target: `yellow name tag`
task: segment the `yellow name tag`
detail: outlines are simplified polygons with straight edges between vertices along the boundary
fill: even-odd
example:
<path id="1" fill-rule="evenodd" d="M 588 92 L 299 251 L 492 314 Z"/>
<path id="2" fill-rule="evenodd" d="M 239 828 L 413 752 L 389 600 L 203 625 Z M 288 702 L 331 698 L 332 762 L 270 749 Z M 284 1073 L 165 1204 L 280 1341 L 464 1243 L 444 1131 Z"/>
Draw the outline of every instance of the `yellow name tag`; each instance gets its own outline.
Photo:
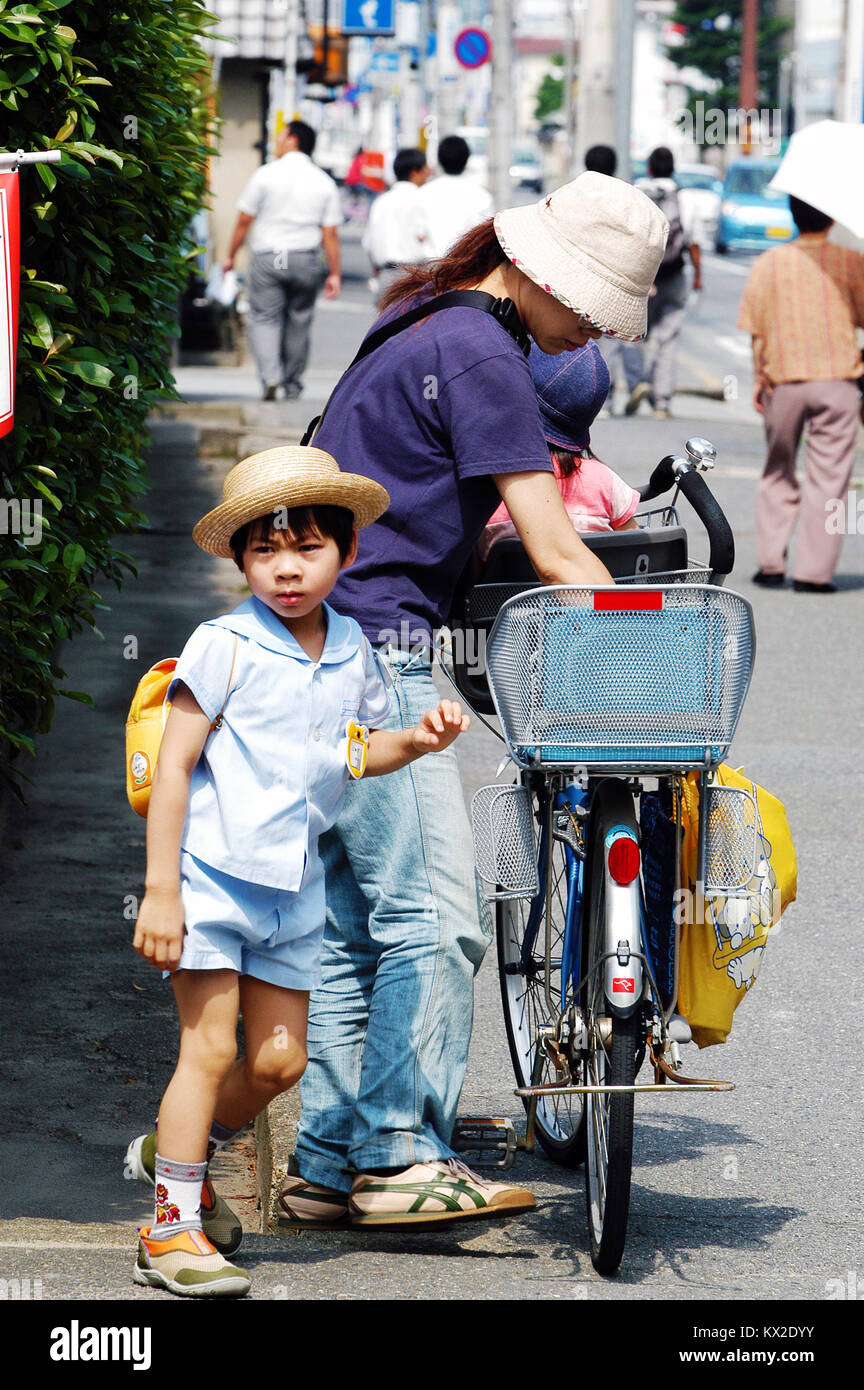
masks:
<path id="1" fill-rule="evenodd" d="M 346 734 L 347 746 L 346 757 L 349 774 L 356 779 L 361 778 L 365 772 L 368 753 L 369 732 L 367 727 L 358 724 L 351 718 L 346 725 Z"/>

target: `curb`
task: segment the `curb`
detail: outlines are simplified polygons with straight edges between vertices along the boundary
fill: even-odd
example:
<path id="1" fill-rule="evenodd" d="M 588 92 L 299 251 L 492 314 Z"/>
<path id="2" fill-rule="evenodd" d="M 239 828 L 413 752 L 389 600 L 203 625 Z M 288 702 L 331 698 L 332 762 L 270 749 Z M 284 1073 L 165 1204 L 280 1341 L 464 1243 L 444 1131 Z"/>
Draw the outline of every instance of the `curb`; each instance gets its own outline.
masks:
<path id="1" fill-rule="evenodd" d="M 200 457 L 231 456 L 242 458 L 256 452 L 289 443 L 299 444 L 306 427 L 281 418 L 276 412 L 267 412 L 250 404 L 226 405 L 220 403 L 193 402 L 173 404 L 153 413 L 149 425 L 182 424 L 195 429 Z"/>
<path id="2" fill-rule="evenodd" d="M 300 1097 L 299 1086 L 295 1086 L 270 1103 L 257 1117 L 254 1128 L 259 1206 L 261 1214 L 261 1228 L 265 1231 L 276 1229 L 275 1208 L 279 1187 L 284 1176 L 289 1156 L 294 1150 L 300 1111 Z"/>

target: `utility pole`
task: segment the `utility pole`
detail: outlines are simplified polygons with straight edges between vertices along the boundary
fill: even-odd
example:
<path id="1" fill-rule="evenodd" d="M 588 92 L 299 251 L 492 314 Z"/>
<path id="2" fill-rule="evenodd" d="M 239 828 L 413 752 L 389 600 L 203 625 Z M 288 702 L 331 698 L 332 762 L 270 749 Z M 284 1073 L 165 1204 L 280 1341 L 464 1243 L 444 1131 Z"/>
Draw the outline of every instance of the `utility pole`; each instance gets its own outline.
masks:
<path id="1" fill-rule="evenodd" d="M 296 65 L 298 57 L 298 38 L 300 23 L 300 7 L 299 0 L 285 0 L 284 80 L 282 103 L 283 119 L 287 125 L 293 119 L 297 105 L 297 78 Z"/>
<path id="2" fill-rule="evenodd" d="M 758 68 L 757 64 L 758 44 L 758 0 L 743 0 L 742 19 L 740 83 L 739 88 L 739 108 L 746 113 L 756 110 L 758 98 Z M 751 125 L 751 115 L 744 116 L 744 136 L 739 141 L 743 153 L 750 154 L 752 150 Z"/>
<path id="3" fill-rule="evenodd" d="M 617 173 L 619 178 L 629 181 L 631 176 L 631 163 L 630 152 L 631 138 L 633 58 L 635 19 L 635 0 L 617 0 L 618 31 L 617 36 L 617 82 L 615 94 L 615 146 L 618 160 Z"/>
<path id="4" fill-rule="evenodd" d="M 617 151 L 619 177 L 629 177 L 630 163 L 631 92 L 635 0 L 586 0 L 582 9 L 582 24 L 580 42 L 575 166 L 577 174 L 583 168 L 585 151 L 596 143 L 608 144 Z"/>
<path id="5" fill-rule="evenodd" d="M 492 0 L 492 64 L 490 106 L 490 190 L 496 210 L 506 208 L 511 200 L 512 189 L 509 171 L 512 160 L 513 98 L 513 0 Z"/>
<path id="6" fill-rule="evenodd" d="M 565 116 L 564 165 L 563 174 L 565 182 L 573 178 L 575 159 L 575 97 L 574 99 L 576 29 L 574 0 L 564 0 L 564 39 L 565 43 L 564 64 L 564 100 Z"/>

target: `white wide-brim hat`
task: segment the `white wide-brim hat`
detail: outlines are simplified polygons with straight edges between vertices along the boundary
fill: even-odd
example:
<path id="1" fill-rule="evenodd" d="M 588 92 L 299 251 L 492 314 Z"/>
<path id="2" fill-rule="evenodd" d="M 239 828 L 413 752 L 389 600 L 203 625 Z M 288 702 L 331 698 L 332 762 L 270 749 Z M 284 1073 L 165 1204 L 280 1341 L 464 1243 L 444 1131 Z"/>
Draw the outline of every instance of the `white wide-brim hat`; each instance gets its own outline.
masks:
<path id="1" fill-rule="evenodd" d="M 239 462 L 228 473 L 223 484 L 223 502 L 204 516 L 193 529 L 193 539 L 206 552 L 228 558 L 232 557 L 230 539 L 239 528 L 258 518 L 270 515 L 278 509 L 318 505 L 340 506 L 352 512 L 356 529 L 361 529 L 380 517 L 390 504 L 389 494 L 382 485 L 365 476 L 342 472 L 333 456 L 318 448 L 298 446 L 284 446 L 256 453 Z"/>
<path id="2" fill-rule="evenodd" d="M 670 224 L 655 203 L 644 193 L 621 180 L 589 171 L 534 204 L 502 211 L 494 219 L 495 232 L 504 251 L 514 265 L 547 292 L 605 332 L 634 342 L 645 335 L 647 327 L 647 300 L 665 249 Z"/>

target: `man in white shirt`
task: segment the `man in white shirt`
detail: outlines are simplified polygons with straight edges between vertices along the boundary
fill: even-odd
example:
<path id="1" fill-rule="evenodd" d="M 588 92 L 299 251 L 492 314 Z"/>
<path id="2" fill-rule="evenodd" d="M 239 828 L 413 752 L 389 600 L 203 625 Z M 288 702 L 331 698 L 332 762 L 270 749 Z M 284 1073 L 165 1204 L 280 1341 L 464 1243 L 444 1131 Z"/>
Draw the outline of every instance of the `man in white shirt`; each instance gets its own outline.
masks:
<path id="1" fill-rule="evenodd" d="M 478 181 L 464 173 L 470 154 L 469 146 L 463 138 L 451 134 L 441 141 L 438 148 L 438 162 L 444 173 L 425 184 L 420 193 L 422 209 L 428 225 L 428 238 L 425 244 L 425 259 L 441 258 L 465 232 L 493 215 L 494 207 L 491 195 Z"/>
<path id="2" fill-rule="evenodd" d="M 362 244 L 372 263 L 373 275 L 378 279 L 379 298 L 401 273 L 404 266 L 422 263 L 426 258 L 424 246 L 428 232 L 419 194 L 420 188 L 431 175 L 425 155 L 420 149 L 406 148 L 398 151 L 393 166 L 396 182 L 390 189 L 376 198 L 371 206 Z"/>
<path id="3" fill-rule="evenodd" d="M 288 400 L 301 395 L 315 301 L 323 283 L 325 298 L 337 298 L 341 287 L 338 229 L 343 220 L 336 183 L 311 160 L 316 132 L 302 121 L 293 121 L 277 136 L 275 160 L 255 170 L 238 203 L 239 213 L 224 270 L 232 269 L 236 253 L 250 232 L 249 316 L 248 321 L 249 339 L 262 382 L 264 399 L 274 399 L 280 383 Z M 324 272 L 322 248 L 328 271 Z"/>

